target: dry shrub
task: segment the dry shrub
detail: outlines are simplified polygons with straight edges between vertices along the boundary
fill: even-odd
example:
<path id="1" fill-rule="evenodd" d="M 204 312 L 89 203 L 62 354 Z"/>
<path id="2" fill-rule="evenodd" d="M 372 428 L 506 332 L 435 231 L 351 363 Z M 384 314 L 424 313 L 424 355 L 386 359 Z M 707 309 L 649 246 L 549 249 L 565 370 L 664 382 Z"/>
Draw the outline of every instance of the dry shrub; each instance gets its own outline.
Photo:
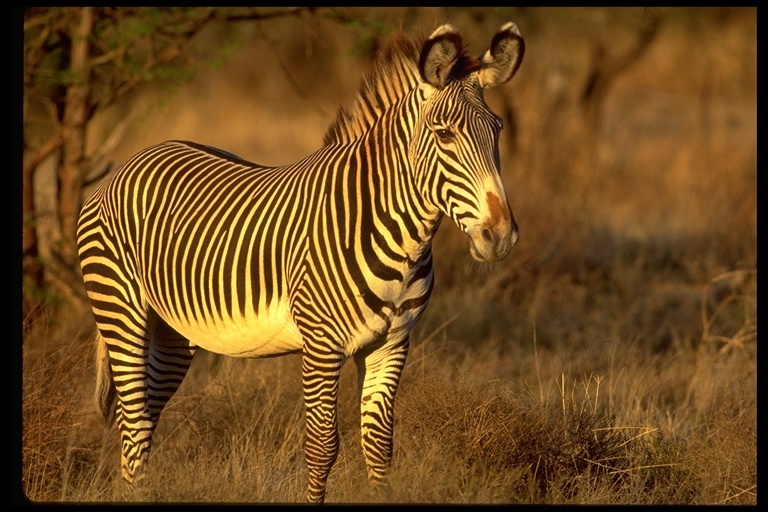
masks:
<path id="1" fill-rule="evenodd" d="M 687 447 L 686 467 L 689 472 L 698 476 L 700 486 L 697 490 L 697 499 L 692 502 L 728 505 L 754 505 L 757 500 L 757 458 L 756 454 L 757 436 L 756 404 L 739 404 L 738 407 L 723 407 L 715 412 L 710 422 L 702 427 L 696 435 L 691 437 Z"/>
<path id="2" fill-rule="evenodd" d="M 452 382 L 442 379 L 424 377 L 409 383 L 398 403 L 399 425 L 407 438 L 408 450 L 417 453 L 430 453 L 430 445 L 439 446 L 444 453 L 451 454 L 452 463 L 448 470 L 453 472 L 468 468 L 484 474 L 508 475 L 493 501 L 522 502 L 556 502 L 574 500 L 578 487 L 577 483 L 584 479 L 595 480 L 619 473 L 629 462 L 624 446 L 628 443 L 627 430 L 615 428 L 613 414 L 604 408 L 581 402 L 573 397 L 564 398 L 563 403 L 536 403 L 514 398 L 498 382 L 472 387 L 462 379 Z M 457 495 L 447 495 L 446 501 L 457 499 Z"/>
<path id="3" fill-rule="evenodd" d="M 92 371 L 92 351 L 83 348 L 82 340 L 75 336 L 61 339 L 58 327 L 52 325 L 50 309 L 43 308 L 41 315 L 29 329 L 30 337 L 24 347 L 22 375 L 22 489 L 27 498 L 35 502 L 57 501 L 68 498 L 71 486 L 76 486 L 81 479 L 90 477 L 98 466 L 98 458 L 93 451 L 79 446 L 77 431 L 87 426 L 82 380 L 82 376 Z M 41 340 L 35 344 L 31 339 Z"/>

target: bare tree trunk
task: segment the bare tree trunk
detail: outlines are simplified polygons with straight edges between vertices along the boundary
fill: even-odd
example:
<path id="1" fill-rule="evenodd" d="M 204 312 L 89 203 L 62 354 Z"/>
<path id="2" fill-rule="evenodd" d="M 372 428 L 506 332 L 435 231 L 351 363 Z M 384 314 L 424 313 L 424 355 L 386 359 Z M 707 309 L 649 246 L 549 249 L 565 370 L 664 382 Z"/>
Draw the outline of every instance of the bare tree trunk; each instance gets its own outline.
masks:
<path id="1" fill-rule="evenodd" d="M 33 283 L 39 287 L 43 287 L 43 277 L 42 268 L 37 260 L 38 256 L 38 246 L 35 213 L 33 182 L 34 171 L 36 167 L 25 165 L 23 167 L 23 193 L 22 197 L 23 215 L 23 258 L 22 263 L 24 276 L 30 278 Z"/>
<path id="2" fill-rule="evenodd" d="M 624 53 L 617 55 L 609 55 L 604 46 L 600 44 L 594 49 L 592 70 L 582 93 L 582 105 L 585 111 L 587 124 L 592 136 L 598 135 L 601 121 L 601 112 L 610 88 L 620 74 L 628 69 L 642 57 L 657 35 L 660 24 L 660 19 L 654 15 L 640 31 L 635 45 Z"/>
<path id="3" fill-rule="evenodd" d="M 38 248 L 37 223 L 34 196 L 34 186 L 33 182 L 35 172 L 43 161 L 52 153 L 60 147 L 60 139 L 55 135 L 41 148 L 33 154 L 25 151 L 23 166 L 23 188 L 22 195 L 23 217 L 22 233 L 23 237 L 23 256 L 22 265 L 26 283 L 41 288 L 45 285 L 42 265 L 38 260 Z"/>
<path id="4" fill-rule="evenodd" d="M 36 308 L 36 294 L 31 292 L 43 289 L 45 285 L 43 268 L 38 258 L 38 246 L 34 200 L 33 182 L 34 170 L 38 167 L 27 165 L 25 161 L 23 168 L 23 193 L 22 197 L 23 213 L 23 245 L 22 264 L 23 286 L 23 300 L 22 305 L 24 318 L 28 318 Z"/>
<path id="5" fill-rule="evenodd" d="M 71 52 L 70 69 L 73 79 L 67 90 L 63 118 L 63 140 L 59 181 L 58 201 L 61 236 L 60 253 L 65 264 L 74 266 L 76 261 L 76 229 L 84 178 L 85 150 L 85 130 L 88 119 L 89 99 L 90 94 L 89 37 L 93 28 L 94 18 L 93 8 L 81 8 L 79 22 L 71 30 Z"/>

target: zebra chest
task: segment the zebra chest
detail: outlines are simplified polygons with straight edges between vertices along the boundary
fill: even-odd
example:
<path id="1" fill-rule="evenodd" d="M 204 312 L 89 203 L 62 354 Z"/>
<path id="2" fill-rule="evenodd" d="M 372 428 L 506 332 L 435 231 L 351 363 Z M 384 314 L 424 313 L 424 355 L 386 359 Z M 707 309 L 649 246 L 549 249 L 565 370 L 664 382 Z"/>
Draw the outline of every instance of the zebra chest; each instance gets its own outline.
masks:
<path id="1" fill-rule="evenodd" d="M 398 283 L 382 283 L 377 287 L 373 287 L 361 295 L 361 308 L 364 312 L 364 320 L 356 338 L 349 340 L 344 351 L 349 355 L 369 344 L 374 343 L 384 338 L 395 339 L 404 337 L 413 329 L 426 308 L 432 289 L 432 271 L 422 278 L 408 280 Z"/>

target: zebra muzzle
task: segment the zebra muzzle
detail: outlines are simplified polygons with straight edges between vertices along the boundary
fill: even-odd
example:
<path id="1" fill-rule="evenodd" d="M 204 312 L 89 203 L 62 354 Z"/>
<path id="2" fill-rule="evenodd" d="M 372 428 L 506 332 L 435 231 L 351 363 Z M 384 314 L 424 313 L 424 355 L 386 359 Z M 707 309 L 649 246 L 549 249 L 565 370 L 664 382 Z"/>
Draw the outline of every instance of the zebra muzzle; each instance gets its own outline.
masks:
<path id="1" fill-rule="evenodd" d="M 475 260 L 482 262 L 491 262 L 498 261 L 508 256 L 514 246 L 518 242 L 519 234 L 517 226 L 511 217 L 509 222 L 503 222 L 495 225 L 483 224 L 467 231 L 470 241 L 470 253 Z"/>

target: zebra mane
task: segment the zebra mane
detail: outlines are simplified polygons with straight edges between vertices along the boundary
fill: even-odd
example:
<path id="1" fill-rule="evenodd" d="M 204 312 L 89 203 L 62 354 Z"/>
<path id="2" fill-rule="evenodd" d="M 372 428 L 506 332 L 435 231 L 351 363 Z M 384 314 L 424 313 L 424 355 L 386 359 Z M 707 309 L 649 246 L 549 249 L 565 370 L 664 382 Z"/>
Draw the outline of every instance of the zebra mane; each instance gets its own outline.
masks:
<path id="1" fill-rule="evenodd" d="M 351 107 L 341 107 L 325 135 L 323 141 L 324 145 L 348 143 L 362 136 L 385 111 L 420 83 L 419 68 L 419 61 L 421 49 L 426 39 L 426 35 L 410 40 L 401 33 L 397 33 L 377 53 L 371 69 L 364 77 Z M 451 72 L 451 79 L 459 78 L 478 68 L 481 63 L 462 52 Z"/>

